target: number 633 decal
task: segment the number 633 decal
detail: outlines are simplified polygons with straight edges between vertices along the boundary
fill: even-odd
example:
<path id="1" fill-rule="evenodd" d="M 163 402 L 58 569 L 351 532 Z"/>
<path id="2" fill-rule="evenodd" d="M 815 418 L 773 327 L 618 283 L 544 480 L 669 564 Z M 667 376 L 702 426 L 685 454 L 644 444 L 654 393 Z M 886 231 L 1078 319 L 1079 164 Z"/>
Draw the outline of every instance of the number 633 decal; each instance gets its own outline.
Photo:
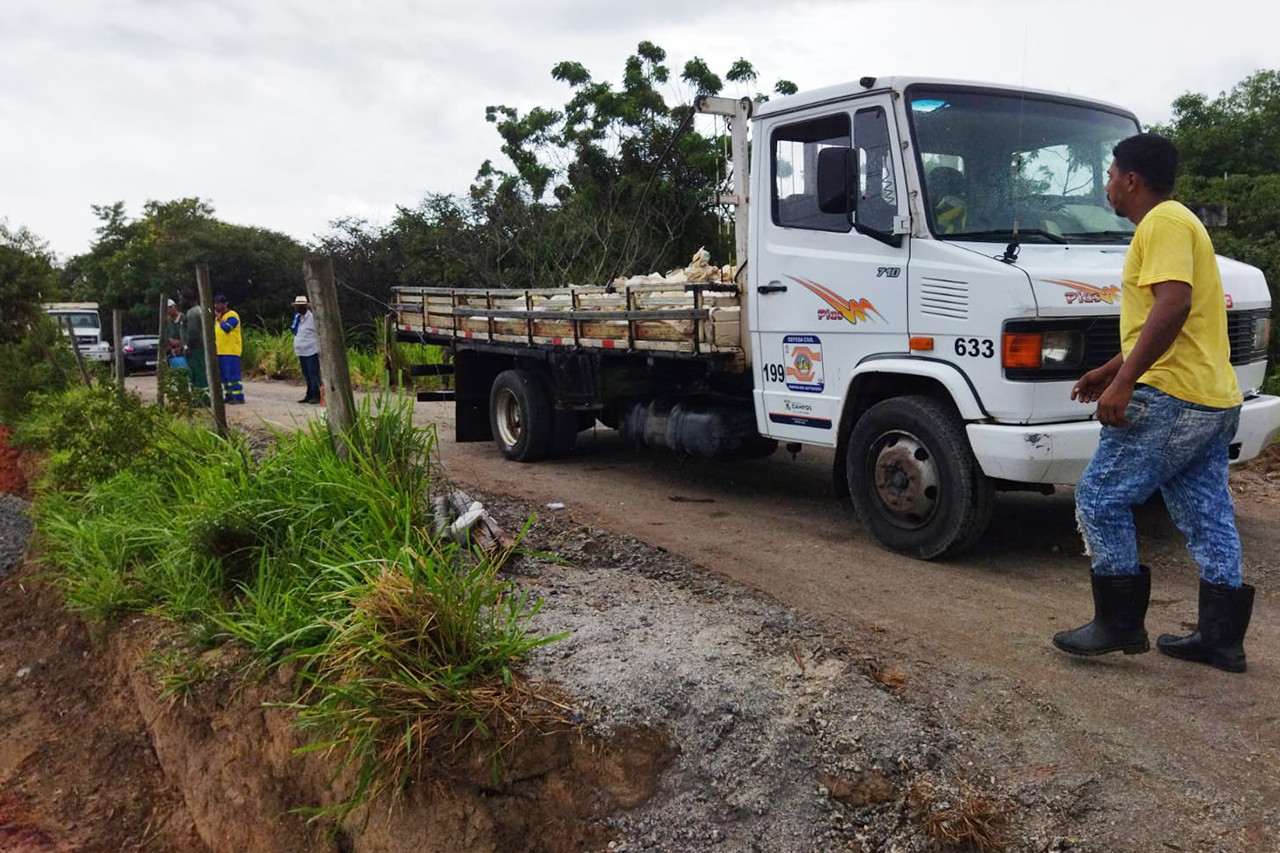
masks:
<path id="1" fill-rule="evenodd" d="M 955 342 L 955 353 L 960 356 L 991 358 L 995 356 L 994 340 L 986 338 L 982 339 L 976 338 L 957 338 Z"/>

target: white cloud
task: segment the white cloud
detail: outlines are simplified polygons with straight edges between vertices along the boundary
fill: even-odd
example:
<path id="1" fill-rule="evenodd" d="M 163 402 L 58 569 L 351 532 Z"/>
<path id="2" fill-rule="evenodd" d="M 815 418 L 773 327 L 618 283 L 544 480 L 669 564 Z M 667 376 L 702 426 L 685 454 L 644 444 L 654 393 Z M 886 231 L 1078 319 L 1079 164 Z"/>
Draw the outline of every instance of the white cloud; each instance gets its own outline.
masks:
<path id="1" fill-rule="evenodd" d="M 1211 10 L 1223 33 L 1211 32 L 1203 3 L 1016 0 L 862 0 L 858 2 L 763 0 L 693 4 L 668 0 L 621 4 L 573 0 L 425 3 L 402 0 L 275 0 L 115 0 L 10 0 L 0 45 L 0 215 L 43 236 L 64 256 L 87 250 L 95 223 L 89 206 L 123 200 L 134 215 L 146 200 L 198 195 L 212 201 L 223 219 L 280 230 L 306 241 L 346 214 L 388 220 L 397 205 L 414 206 L 427 192 L 463 192 L 484 158 L 500 159 L 498 134 L 484 119 L 484 106 L 500 102 L 521 108 L 562 105 L 569 90 L 549 77 L 550 66 L 563 59 L 580 60 L 598 77 L 617 80 L 623 59 L 644 39 L 666 48 L 673 71 L 697 54 L 719 72 L 744 56 L 760 70 L 762 88 L 783 76 L 808 89 L 871 74 L 927 74 L 1033 86 L 1104 98 L 1131 107 L 1145 123 L 1167 119 L 1171 100 L 1188 89 L 1216 94 L 1259 68 L 1280 66 L 1273 40 L 1280 16 L 1268 2 L 1219 2 Z"/>

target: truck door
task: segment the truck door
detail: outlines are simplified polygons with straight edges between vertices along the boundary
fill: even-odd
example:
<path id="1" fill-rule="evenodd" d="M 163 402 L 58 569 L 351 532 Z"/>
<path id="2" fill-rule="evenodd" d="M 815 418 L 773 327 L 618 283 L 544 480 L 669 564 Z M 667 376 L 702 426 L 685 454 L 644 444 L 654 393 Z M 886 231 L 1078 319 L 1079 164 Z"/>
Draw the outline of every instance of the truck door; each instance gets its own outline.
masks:
<path id="1" fill-rule="evenodd" d="M 905 212 L 905 193 L 896 126 L 887 95 L 797 117 L 782 115 L 766 124 L 756 142 L 770 146 L 765 155 L 770 195 L 755 221 L 751 304 L 756 411 L 760 432 L 781 440 L 835 446 L 842 402 L 853 367 L 869 354 L 907 352 L 907 281 L 908 237 L 892 233 Z M 832 146 L 854 147 L 857 166 L 857 205 L 855 215 L 822 212 L 818 207 L 817 174 L 818 152 Z"/>

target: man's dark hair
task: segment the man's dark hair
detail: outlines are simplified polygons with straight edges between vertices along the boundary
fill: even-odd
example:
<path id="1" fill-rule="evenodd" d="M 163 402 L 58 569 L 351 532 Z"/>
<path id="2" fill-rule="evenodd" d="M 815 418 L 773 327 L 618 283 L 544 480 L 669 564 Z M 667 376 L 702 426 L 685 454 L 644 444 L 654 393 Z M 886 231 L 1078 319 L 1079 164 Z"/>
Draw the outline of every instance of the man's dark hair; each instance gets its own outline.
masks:
<path id="1" fill-rule="evenodd" d="M 1121 171 L 1138 173 L 1142 177 L 1150 189 L 1158 193 L 1167 194 L 1172 191 L 1177 173 L 1179 155 L 1174 143 L 1166 137 L 1150 133 L 1140 133 L 1120 141 L 1113 149 L 1114 162 Z"/>

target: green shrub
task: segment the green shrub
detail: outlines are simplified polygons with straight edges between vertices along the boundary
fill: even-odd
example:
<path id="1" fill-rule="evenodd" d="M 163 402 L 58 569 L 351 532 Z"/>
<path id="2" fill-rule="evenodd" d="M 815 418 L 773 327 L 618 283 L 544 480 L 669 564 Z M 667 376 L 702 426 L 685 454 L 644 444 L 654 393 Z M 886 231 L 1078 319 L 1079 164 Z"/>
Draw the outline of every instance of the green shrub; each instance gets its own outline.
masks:
<path id="1" fill-rule="evenodd" d="M 40 486 L 45 489 L 78 492 L 109 479 L 120 472 L 145 470 L 157 464 L 154 442 L 159 432 L 164 429 L 164 414 L 157 409 L 146 406 L 135 396 L 120 392 L 112 385 L 101 383 L 93 388 L 75 387 L 60 394 L 35 395 L 30 414 L 18 422 L 13 434 L 16 445 L 47 450 L 49 454 Z"/>
<path id="2" fill-rule="evenodd" d="M 59 392 L 80 381 L 73 355 L 65 339 L 46 315 L 41 314 L 26 330 L 15 338 L 0 344 L 0 419 L 0 423 L 14 424 L 22 418 L 30 408 L 34 392 Z"/>

